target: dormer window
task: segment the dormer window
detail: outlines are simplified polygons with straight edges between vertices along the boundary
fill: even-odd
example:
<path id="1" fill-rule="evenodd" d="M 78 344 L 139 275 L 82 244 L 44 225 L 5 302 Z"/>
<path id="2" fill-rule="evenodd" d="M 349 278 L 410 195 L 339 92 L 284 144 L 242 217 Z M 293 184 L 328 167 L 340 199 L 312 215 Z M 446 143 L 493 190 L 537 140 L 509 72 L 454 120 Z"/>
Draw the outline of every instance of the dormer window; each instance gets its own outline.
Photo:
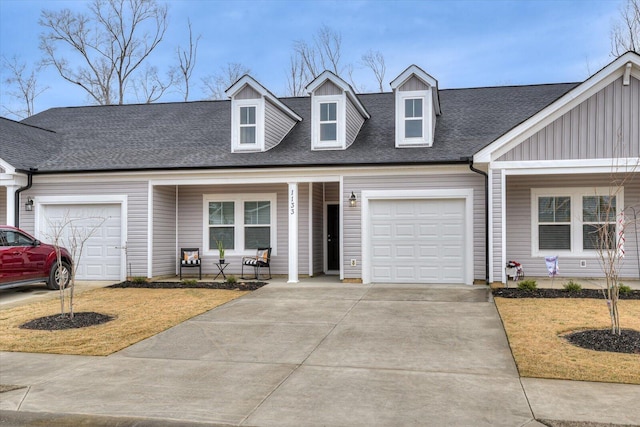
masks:
<path id="1" fill-rule="evenodd" d="M 332 102 L 330 103 L 320 103 L 320 142 L 333 142 L 337 141 L 337 102 Z"/>
<path id="2" fill-rule="evenodd" d="M 423 138 L 424 133 L 423 128 L 424 119 L 423 116 L 423 98 L 409 98 L 404 100 L 405 108 L 404 115 L 405 119 L 404 128 L 404 139 L 417 138 Z"/>
<path id="3" fill-rule="evenodd" d="M 437 81 L 413 64 L 391 83 L 392 88 L 395 93 L 396 105 L 396 148 L 411 147 L 428 147 L 432 145 L 435 131 L 436 117 L 440 113 L 437 89 Z"/>
<path id="4" fill-rule="evenodd" d="M 306 87 L 311 95 L 311 150 L 342 150 L 348 148 L 354 141 L 364 121 L 370 117 L 366 110 L 354 93 L 352 88 L 343 80 L 329 71 L 325 71 Z"/>
<path id="5" fill-rule="evenodd" d="M 256 106 L 247 106 L 245 107 L 240 107 L 240 125 L 239 123 L 240 131 L 240 144 L 256 144 Z"/>
<path id="6" fill-rule="evenodd" d="M 231 99 L 231 151 L 235 153 L 252 152 L 264 152 L 276 146 L 302 118 L 294 112 L 250 76 L 244 75 L 225 92 Z"/>

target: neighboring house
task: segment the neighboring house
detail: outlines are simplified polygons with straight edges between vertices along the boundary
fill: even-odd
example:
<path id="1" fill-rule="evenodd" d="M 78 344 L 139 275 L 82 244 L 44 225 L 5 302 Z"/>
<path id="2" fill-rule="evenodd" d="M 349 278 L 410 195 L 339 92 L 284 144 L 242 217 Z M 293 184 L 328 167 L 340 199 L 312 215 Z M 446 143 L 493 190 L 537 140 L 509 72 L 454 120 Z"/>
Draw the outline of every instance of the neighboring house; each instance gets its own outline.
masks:
<path id="1" fill-rule="evenodd" d="M 413 65 L 391 82 L 392 93 L 358 94 L 338 76 L 325 71 L 308 86 L 308 97 L 278 98 L 248 75 L 226 91 L 231 100 L 139 105 L 54 108 L 18 122 L 0 118 L 0 223 L 16 224 L 44 240 L 55 222 L 65 217 L 98 217 L 106 219 L 87 246 L 78 276 L 86 280 L 121 280 L 130 275 L 152 277 L 176 275 L 180 247 L 201 247 L 204 273 L 215 273 L 218 240 L 225 243 L 228 272 L 239 274 L 241 257 L 261 246 L 272 246 L 272 271 L 296 283 L 302 275 L 335 274 L 344 280 L 391 283 L 480 283 L 505 281 L 505 263 L 512 259 L 523 263 L 527 276 L 546 276 L 544 256 L 558 254 L 563 277 L 596 277 L 602 274 L 587 232 L 607 221 L 617 228 L 617 218 L 601 218 L 597 210 L 615 177 L 629 177 L 615 201 L 617 211 L 627 213 L 626 254 L 622 277 L 638 277 L 637 231 L 632 221 L 640 203 L 640 55 L 628 52 L 582 83 L 439 90 L 436 79 Z"/>

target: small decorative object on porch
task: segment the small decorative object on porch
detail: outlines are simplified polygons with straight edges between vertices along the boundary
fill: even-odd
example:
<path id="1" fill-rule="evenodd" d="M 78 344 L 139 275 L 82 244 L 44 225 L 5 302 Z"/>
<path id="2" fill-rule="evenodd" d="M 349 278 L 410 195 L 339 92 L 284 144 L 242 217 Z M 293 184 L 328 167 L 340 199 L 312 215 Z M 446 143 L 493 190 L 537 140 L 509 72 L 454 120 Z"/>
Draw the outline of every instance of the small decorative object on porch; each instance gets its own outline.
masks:
<path id="1" fill-rule="evenodd" d="M 521 263 L 515 261 L 509 260 L 505 268 L 507 279 L 507 288 L 508 286 L 508 279 L 511 278 L 515 281 L 517 281 L 524 278 L 524 271 Z"/>
<path id="2" fill-rule="evenodd" d="M 553 285 L 553 278 L 557 275 L 559 270 L 558 261 L 558 257 L 557 255 L 555 256 L 551 256 L 545 257 L 545 261 L 549 275 L 552 279 L 552 287 Z"/>
<path id="3" fill-rule="evenodd" d="M 219 252 L 219 262 L 220 264 L 224 264 L 225 262 L 225 251 L 223 242 L 220 240 L 217 241 L 217 245 Z"/>

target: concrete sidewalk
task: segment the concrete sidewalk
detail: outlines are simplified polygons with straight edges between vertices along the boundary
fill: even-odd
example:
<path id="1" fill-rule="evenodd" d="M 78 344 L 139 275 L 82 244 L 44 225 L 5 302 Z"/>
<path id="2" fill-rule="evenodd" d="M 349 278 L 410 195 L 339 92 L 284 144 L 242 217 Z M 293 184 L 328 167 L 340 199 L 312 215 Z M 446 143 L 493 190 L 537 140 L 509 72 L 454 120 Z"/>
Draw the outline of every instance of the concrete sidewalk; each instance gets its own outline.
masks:
<path id="1" fill-rule="evenodd" d="M 0 394 L 0 425 L 35 425 L 44 420 L 49 425 L 174 425 L 294 426 L 541 426 L 533 418 L 602 422 L 631 425 L 640 424 L 640 386 L 529 379 L 519 378 L 499 317 L 486 287 L 449 286 L 371 285 L 328 283 L 321 280 L 308 280 L 295 285 L 276 282 L 105 358 L 0 352 L 0 383 L 27 387 Z"/>

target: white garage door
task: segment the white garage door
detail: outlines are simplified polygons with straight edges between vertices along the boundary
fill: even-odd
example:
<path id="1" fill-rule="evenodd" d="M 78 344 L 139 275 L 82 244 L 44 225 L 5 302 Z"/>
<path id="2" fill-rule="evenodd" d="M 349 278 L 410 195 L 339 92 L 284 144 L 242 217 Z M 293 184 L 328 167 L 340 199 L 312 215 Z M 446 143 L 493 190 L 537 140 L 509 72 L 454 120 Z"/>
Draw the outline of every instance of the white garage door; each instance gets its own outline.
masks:
<path id="1" fill-rule="evenodd" d="M 465 283 L 465 200 L 461 199 L 418 199 L 416 200 L 371 200 L 369 207 L 370 216 L 371 256 L 370 262 L 372 282 L 383 283 Z"/>
<path id="2" fill-rule="evenodd" d="M 102 204 L 88 205 L 80 204 L 64 205 L 43 205 L 43 213 L 40 217 L 40 228 L 43 240 L 51 241 L 61 224 L 69 223 L 69 219 L 81 241 L 86 239 L 76 271 L 76 280 L 121 280 L 123 250 L 121 240 L 121 206 L 117 204 Z M 71 251 L 71 227 L 64 227 L 62 233 L 62 244 Z"/>

